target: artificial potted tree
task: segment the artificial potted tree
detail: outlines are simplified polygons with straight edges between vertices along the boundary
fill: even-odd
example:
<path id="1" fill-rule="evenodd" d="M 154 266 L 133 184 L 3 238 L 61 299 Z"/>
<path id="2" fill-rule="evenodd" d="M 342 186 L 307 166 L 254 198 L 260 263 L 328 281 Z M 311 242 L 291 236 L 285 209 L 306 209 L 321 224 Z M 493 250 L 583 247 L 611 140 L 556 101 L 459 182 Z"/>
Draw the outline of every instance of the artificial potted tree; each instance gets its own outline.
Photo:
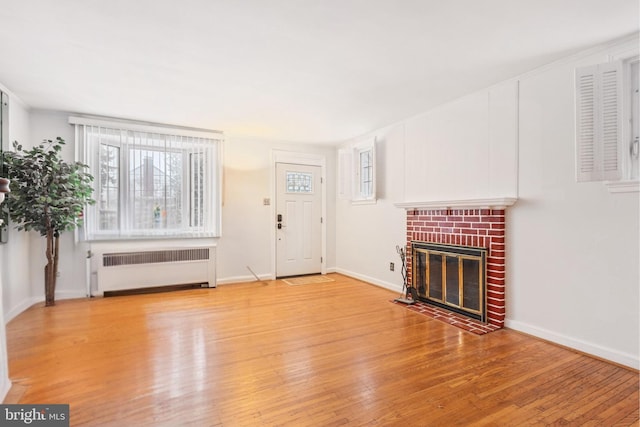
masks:
<path id="1" fill-rule="evenodd" d="M 83 212 L 86 205 L 96 203 L 91 197 L 93 189 L 91 184 L 93 177 L 87 170 L 87 166 L 79 162 L 67 163 L 60 156 L 65 141 L 58 136 L 55 141 L 45 140 L 39 145 L 25 151 L 18 142 L 13 142 L 14 152 L 4 152 L 4 160 L 5 174 L 12 182 L 12 191 L 6 201 L 9 216 L 18 230 L 36 231 L 46 238 L 46 255 L 47 263 L 44 270 L 45 296 L 45 306 L 55 305 L 55 291 L 58 268 L 60 234 L 65 231 L 72 231 L 82 223 Z"/>

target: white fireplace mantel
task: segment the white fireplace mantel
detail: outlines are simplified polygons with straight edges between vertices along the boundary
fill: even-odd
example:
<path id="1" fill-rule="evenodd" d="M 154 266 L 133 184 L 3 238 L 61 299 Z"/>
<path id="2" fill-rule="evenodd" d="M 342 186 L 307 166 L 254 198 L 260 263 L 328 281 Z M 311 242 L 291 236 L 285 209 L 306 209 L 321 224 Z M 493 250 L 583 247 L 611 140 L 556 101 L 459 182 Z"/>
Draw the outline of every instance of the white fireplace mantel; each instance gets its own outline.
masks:
<path id="1" fill-rule="evenodd" d="M 421 209 L 489 209 L 504 208 L 512 205 L 517 201 L 517 197 L 501 197 L 499 198 L 483 198 L 467 199 L 445 200 L 422 201 L 399 202 L 394 204 L 395 206 L 406 210 Z"/>

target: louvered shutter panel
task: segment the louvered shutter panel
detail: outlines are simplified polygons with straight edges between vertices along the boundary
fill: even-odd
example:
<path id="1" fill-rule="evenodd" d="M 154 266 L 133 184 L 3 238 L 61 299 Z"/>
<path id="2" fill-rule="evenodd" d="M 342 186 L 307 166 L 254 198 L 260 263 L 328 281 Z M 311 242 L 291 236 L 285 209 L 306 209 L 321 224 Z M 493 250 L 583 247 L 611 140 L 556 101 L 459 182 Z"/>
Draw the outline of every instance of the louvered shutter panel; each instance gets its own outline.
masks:
<path id="1" fill-rule="evenodd" d="M 580 68 L 576 70 L 576 113 L 577 117 L 576 142 L 577 155 L 576 166 L 577 171 L 576 177 L 578 182 L 595 180 L 596 166 L 596 130 L 595 126 L 596 118 L 596 86 L 597 66 Z"/>
<path id="2" fill-rule="evenodd" d="M 348 148 L 338 149 L 338 197 L 341 199 L 352 199 L 352 191 L 353 171 L 352 167 L 353 157 L 353 150 Z"/>
<path id="3" fill-rule="evenodd" d="M 606 180 L 619 180 L 621 168 L 620 146 L 622 130 L 622 65 L 620 61 L 576 69 L 576 178 L 578 182 Z"/>
<path id="4" fill-rule="evenodd" d="M 603 180 L 619 180 L 621 168 L 620 144 L 622 136 L 622 71 L 621 62 L 617 62 L 604 64 L 599 65 L 600 83 L 600 100 L 601 102 L 599 123 L 601 124 L 599 137 L 601 150 Z"/>

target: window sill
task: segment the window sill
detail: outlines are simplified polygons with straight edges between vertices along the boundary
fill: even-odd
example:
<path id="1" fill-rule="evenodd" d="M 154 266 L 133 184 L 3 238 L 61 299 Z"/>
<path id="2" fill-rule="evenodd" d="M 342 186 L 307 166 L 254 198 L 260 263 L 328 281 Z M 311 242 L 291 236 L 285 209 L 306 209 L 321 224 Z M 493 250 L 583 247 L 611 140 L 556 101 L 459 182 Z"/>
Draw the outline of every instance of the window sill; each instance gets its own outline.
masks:
<path id="1" fill-rule="evenodd" d="M 354 205 L 370 205 L 375 204 L 377 203 L 377 199 L 361 199 L 357 200 L 352 200 L 351 204 Z"/>
<path id="2" fill-rule="evenodd" d="M 629 193 L 640 192 L 640 181 L 636 180 L 634 181 L 608 181 L 604 183 L 610 193 Z"/>
<path id="3" fill-rule="evenodd" d="M 154 241 L 169 240 L 167 241 L 176 240 L 190 240 L 215 239 L 221 237 L 218 235 L 206 235 L 202 234 L 198 235 L 176 234 L 169 234 L 165 235 L 124 235 L 120 236 L 110 235 L 100 235 L 92 236 L 92 238 L 82 240 L 88 243 L 97 243 L 120 242 L 135 242 Z"/>

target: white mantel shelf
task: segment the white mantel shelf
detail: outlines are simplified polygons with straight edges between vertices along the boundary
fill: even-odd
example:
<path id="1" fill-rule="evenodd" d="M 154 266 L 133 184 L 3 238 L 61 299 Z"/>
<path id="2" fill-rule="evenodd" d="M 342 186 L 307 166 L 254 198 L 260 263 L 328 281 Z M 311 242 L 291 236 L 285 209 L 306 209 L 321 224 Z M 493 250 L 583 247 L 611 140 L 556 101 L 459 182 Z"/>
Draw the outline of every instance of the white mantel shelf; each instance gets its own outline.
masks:
<path id="1" fill-rule="evenodd" d="M 446 200 L 426 201 L 404 202 L 394 203 L 395 206 L 406 210 L 421 209 L 479 209 L 504 208 L 513 205 L 518 199 L 514 197 L 504 197 L 500 198 L 470 199 Z"/>

